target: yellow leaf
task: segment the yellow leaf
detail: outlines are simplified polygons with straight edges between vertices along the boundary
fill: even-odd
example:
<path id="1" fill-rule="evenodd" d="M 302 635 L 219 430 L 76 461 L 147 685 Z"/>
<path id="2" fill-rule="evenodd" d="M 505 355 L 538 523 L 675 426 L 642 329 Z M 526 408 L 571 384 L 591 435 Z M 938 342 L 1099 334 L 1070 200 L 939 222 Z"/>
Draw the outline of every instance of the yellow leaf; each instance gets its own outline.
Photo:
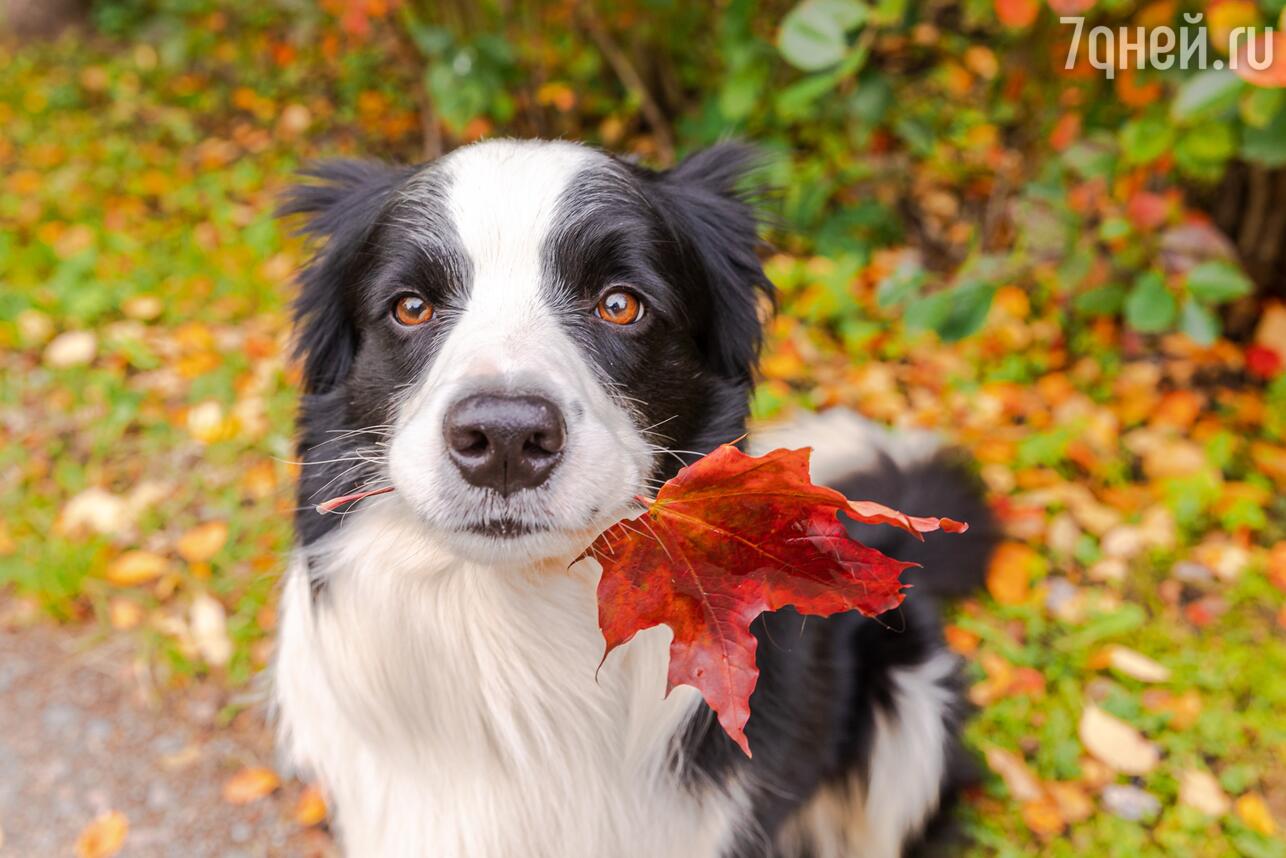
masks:
<path id="1" fill-rule="evenodd" d="M 152 552 L 138 550 L 126 552 L 118 556 L 107 568 L 103 576 L 111 583 L 120 586 L 133 586 L 155 580 L 168 571 L 170 564 L 166 558 Z"/>
<path id="2" fill-rule="evenodd" d="M 1253 830 L 1267 837 L 1273 837 L 1277 830 L 1276 824 L 1263 798 L 1258 793 L 1248 793 L 1238 798 L 1234 804 L 1235 813 L 1244 823 Z"/>
<path id="3" fill-rule="evenodd" d="M 109 811 L 97 817 L 83 829 L 77 839 L 75 847 L 77 858 L 108 858 L 117 854 L 122 847 L 127 836 L 129 824 L 125 815 L 117 811 Z"/>
<path id="4" fill-rule="evenodd" d="M 180 556 L 189 563 L 201 563 L 210 561 L 225 544 L 228 533 L 228 524 L 222 521 L 211 521 L 197 526 L 187 531 L 178 541 L 177 550 Z"/>
<path id="5" fill-rule="evenodd" d="M 274 771 L 265 767 L 247 767 L 238 772 L 223 785 L 223 797 L 226 802 L 237 805 L 250 803 L 271 794 L 280 786 L 280 779 Z"/>
<path id="6" fill-rule="evenodd" d="M 304 789 L 296 803 L 293 815 L 295 822 L 301 826 L 310 827 L 320 824 L 325 820 L 327 813 L 327 807 L 323 796 L 318 788 L 314 786 L 309 786 Z"/>
<path id="7" fill-rule="evenodd" d="M 1149 772 L 1159 763 L 1159 750 L 1133 727 L 1092 704 L 1085 708 L 1079 727 L 1079 736 L 1087 751 L 1097 759 L 1117 771 L 1140 776 Z"/>

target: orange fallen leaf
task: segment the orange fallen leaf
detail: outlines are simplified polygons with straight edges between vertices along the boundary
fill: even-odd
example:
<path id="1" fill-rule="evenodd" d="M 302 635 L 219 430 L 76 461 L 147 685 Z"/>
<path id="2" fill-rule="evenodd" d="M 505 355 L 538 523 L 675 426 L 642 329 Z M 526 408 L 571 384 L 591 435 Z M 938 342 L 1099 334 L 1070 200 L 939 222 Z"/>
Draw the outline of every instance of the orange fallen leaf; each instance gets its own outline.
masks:
<path id="1" fill-rule="evenodd" d="M 177 551 L 182 558 L 190 563 L 204 563 L 212 559 L 222 548 L 226 542 L 228 534 L 228 524 L 222 521 L 212 521 L 198 525 L 184 533 L 177 543 Z"/>
<path id="2" fill-rule="evenodd" d="M 296 823 L 305 827 L 315 826 L 323 822 L 327 814 L 327 806 L 320 790 L 315 785 L 306 787 L 300 795 L 295 805 L 293 816 Z"/>
<path id="3" fill-rule="evenodd" d="M 129 824 L 126 816 L 118 811 L 110 811 L 100 815 L 91 822 L 80 832 L 75 845 L 77 858 L 108 858 L 117 854 L 121 849 L 128 833 Z"/>
<path id="4" fill-rule="evenodd" d="M 280 779 L 274 771 L 265 767 L 246 767 L 225 782 L 223 789 L 223 797 L 226 802 L 238 805 L 250 803 L 271 794 L 280 786 Z"/>
<path id="5" fill-rule="evenodd" d="M 1286 489 L 1286 447 L 1279 446 L 1260 441 L 1251 443 L 1250 452 L 1252 461 L 1259 471 L 1270 478 L 1280 488 Z"/>
<path id="6" fill-rule="evenodd" d="M 947 645 L 956 652 L 965 656 L 970 656 L 976 652 L 980 641 L 979 636 L 975 633 L 954 624 L 949 624 L 944 629 L 944 635 Z"/>
<path id="7" fill-rule="evenodd" d="M 1041 558 L 1033 549 L 1023 543 L 1005 542 L 1000 545 L 995 552 L 988 568 L 986 579 L 987 589 L 998 603 L 1009 605 L 1021 604 L 1027 600 L 1030 594 L 1030 583 L 1034 570 L 1040 566 Z"/>
<path id="8" fill-rule="evenodd" d="M 123 553 L 110 563 L 104 573 L 106 580 L 119 586 L 133 586 L 157 579 L 170 569 L 170 562 L 162 556 L 152 552 L 137 550 Z"/>
<path id="9" fill-rule="evenodd" d="M 1051 797 L 1043 794 L 1040 798 L 1022 803 L 1021 815 L 1024 822 L 1032 832 L 1044 838 L 1052 837 L 1062 832 L 1067 824 L 1059 804 Z"/>
<path id="10" fill-rule="evenodd" d="M 1085 790 L 1080 784 L 1071 782 L 1055 782 L 1046 783 L 1046 789 L 1057 803 L 1064 818 L 1067 823 L 1073 824 L 1083 821 L 1094 814 L 1094 804 Z"/>
<path id="11" fill-rule="evenodd" d="M 1190 690 L 1178 695 L 1162 689 L 1150 689 L 1142 693 L 1141 701 L 1145 709 L 1152 713 L 1167 714 L 1172 717 L 1167 727 L 1178 730 L 1186 730 L 1195 724 L 1203 708 L 1201 699 L 1197 692 Z"/>
<path id="12" fill-rule="evenodd" d="M 1084 709 L 1078 732 L 1083 745 L 1091 755 L 1114 770 L 1128 774 L 1140 775 L 1148 773 L 1158 764 L 1160 756 L 1158 749 L 1133 727 L 1095 705 L 1091 704 Z"/>

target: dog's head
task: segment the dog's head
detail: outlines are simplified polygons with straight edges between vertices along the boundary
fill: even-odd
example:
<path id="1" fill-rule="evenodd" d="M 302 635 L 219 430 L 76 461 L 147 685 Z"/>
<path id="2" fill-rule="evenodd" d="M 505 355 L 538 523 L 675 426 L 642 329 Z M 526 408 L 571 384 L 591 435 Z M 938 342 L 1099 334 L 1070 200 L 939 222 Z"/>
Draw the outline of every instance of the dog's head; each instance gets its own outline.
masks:
<path id="1" fill-rule="evenodd" d="M 573 553 L 686 460 L 743 433 L 750 381 L 761 338 L 760 305 L 772 292 L 756 256 L 756 219 L 737 189 L 749 152 L 732 144 L 711 148 L 662 173 L 631 166 L 593 149 L 566 143 L 497 141 L 472 145 L 417 169 L 351 162 L 326 163 L 310 174 L 318 181 L 292 189 L 283 211 L 306 216 L 304 230 L 322 241 L 302 278 L 296 312 L 306 394 L 301 412 L 301 539 L 310 543 L 334 523 L 307 508 L 317 501 L 373 485 L 393 485 L 397 493 L 387 501 L 407 504 L 450 551 L 490 562 L 521 562 Z"/>

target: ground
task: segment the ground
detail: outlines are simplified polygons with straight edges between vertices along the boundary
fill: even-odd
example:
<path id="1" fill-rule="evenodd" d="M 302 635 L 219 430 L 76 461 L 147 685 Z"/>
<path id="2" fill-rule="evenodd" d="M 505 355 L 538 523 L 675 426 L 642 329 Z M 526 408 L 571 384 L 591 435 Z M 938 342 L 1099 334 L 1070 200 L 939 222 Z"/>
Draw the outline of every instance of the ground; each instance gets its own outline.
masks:
<path id="1" fill-rule="evenodd" d="M 56 628 L 47 622 L 12 626 L 0 632 L 0 771 L 0 828 L 5 856 L 70 855 L 87 822 L 114 810 L 128 818 L 127 856 L 237 856 L 323 856 L 332 854 L 329 838 L 319 829 L 301 826 L 296 819 L 302 788 L 295 782 L 247 804 L 231 804 L 223 798 L 224 786 L 242 770 L 272 764 L 271 742 L 258 707 L 228 721 L 221 710 L 229 703 L 229 692 L 211 683 L 195 687 L 180 696 L 158 694 L 134 653 L 135 642 L 127 637 Z"/>
<path id="2" fill-rule="evenodd" d="M 306 854 L 326 848 L 319 803 L 274 774 L 254 684 L 270 657 L 276 593 L 294 510 L 291 436 L 297 374 L 290 360 L 287 303 L 304 250 L 272 216 L 276 195 L 307 158 L 340 153 L 417 158 L 421 137 L 413 80 L 375 54 L 253 18 L 210 13 L 180 32 L 158 26 L 130 43 L 72 33 L 53 43 L 0 43 L 0 506 L 0 590 L 5 618 L 0 646 L 0 823 L 8 855 L 90 855 L 190 854 L 194 842 L 217 854 Z M 987 774 L 962 809 L 974 854 L 1286 856 L 1286 500 L 1286 381 L 1249 370 L 1245 343 L 1198 347 L 1181 336 L 1139 337 L 1107 318 L 1077 322 L 1037 283 L 1002 285 L 980 333 L 954 345 L 908 331 L 878 298 L 904 251 L 890 247 L 859 272 L 821 256 L 778 253 L 766 262 L 782 293 L 754 405 L 759 416 L 841 405 L 894 425 L 936 429 L 972 453 L 1007 534 L 983 592 L 951 609 L 948 640 L 969 661 L 978 713 L 968 732 Z M 1266 306 L 1255 346 L 1286 354 L 1286 308 Z"/>

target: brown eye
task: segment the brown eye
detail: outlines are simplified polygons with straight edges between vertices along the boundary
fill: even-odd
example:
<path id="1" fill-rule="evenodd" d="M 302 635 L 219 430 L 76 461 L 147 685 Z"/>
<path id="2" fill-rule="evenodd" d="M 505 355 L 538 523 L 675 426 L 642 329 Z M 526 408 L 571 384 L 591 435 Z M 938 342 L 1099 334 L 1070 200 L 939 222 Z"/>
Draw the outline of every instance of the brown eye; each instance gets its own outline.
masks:
<path id="1" fill-rule="evenodd" d="M 433 314 L 433 306 L 417 295 L 403 295 L 395 303 L 393 313 L 396 320 L 401 324 L 407 326 L 417 326 L 430 320 Z"/>
<path id="2" fill-rule="evenodd" d="M 644 308 L 642 302 L 632 293 L 620 289 L 609 293 L 600 300 L 595 308 L 595 312 L 601 319 L 616 325 L 628 325 L 638 321 L 643 316 Z"/>

